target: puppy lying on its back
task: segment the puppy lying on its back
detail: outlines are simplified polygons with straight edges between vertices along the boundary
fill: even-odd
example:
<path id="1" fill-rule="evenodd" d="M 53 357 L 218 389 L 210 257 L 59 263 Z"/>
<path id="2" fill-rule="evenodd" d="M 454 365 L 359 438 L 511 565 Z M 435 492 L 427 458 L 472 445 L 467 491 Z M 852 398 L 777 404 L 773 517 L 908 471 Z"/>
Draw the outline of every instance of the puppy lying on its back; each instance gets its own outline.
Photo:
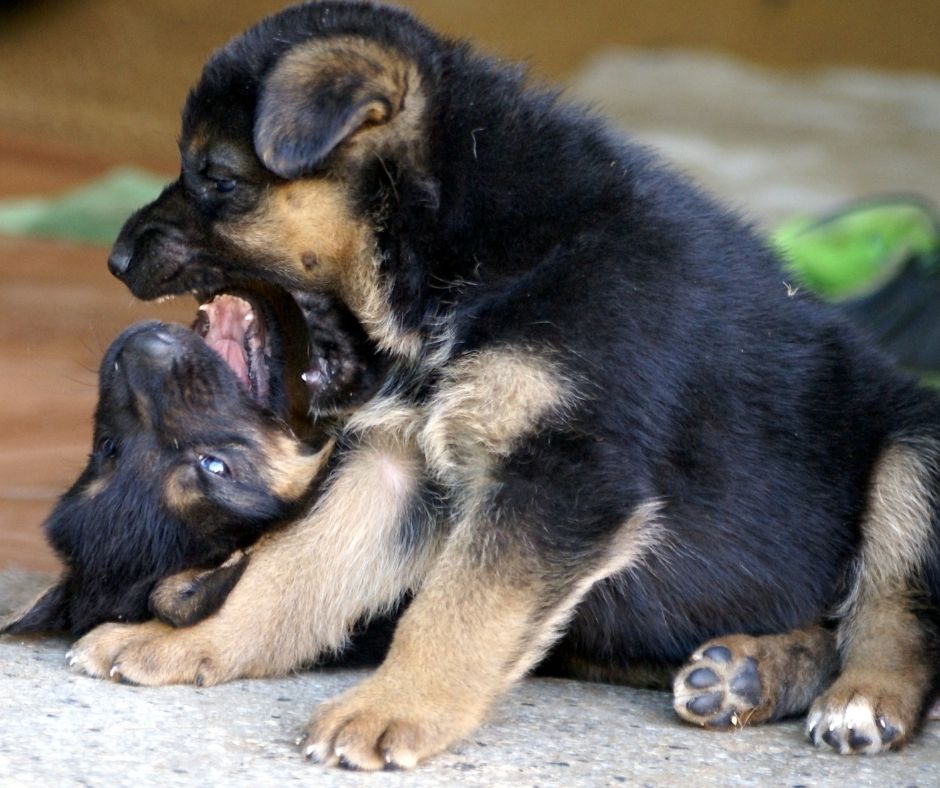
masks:
<path id="1" fill-rule="evenodd" d="M 219 296 L 201 308 L 194 330 L 155 322 L 137 324 L 124 331 L 109 348 L 101 364 L 92 454 L 77 481 L 58 503 L 45 525 L 48 538 L 67 568 L 60 581 L 6 625 L 5 633 L 68 630 L 76 636 L 105 621 L 141 621 L 156 616 L 175 625 L 193 623 L 217 609 L 242 572 L 249 556 L 238 551 L 251 545 L 263 531 L 298 514 L 313 496 L 332 443 L 326 436 L 328 420 L 369 394 L 378 379 L 379 366 L 357 326 L 339 306 L 324 298 L 286 299 L 261 302 L 245 293 Z M 153 591 L 161 579 L 183 570 L 192 570 L 177 576 L 162 593 Z M 316 425 L 310 424 L 308 409 L 325 417 Z"/>

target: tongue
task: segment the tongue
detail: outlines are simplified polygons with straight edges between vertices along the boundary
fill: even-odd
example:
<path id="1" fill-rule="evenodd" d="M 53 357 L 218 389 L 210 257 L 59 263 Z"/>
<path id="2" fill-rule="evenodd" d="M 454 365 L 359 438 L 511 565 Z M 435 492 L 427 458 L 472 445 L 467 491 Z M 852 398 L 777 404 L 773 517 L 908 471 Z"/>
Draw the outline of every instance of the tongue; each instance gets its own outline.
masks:
<path id="1" fill-rule="evenodd" d="M 251 306 L 243 299 L 229 295 L 220 295 L 200 308 L 206 312 L 209 319 L 209 329 L 203 338 L 208 346 L 217 352 L 232 369 L 245 387 L 250 388 L 248 364 L 245 348 L 245 336 L 247 327 L 253 318 Z"/>
<path id="2" fill-rule="evenodd" d="M 246 388 L 249 387 L 249 374 L 243 349 L 241 345 L 233 339 L 221 338 L 208 343 L 211 348 L 216 351 L 235 373 L 240 381 Z"/>

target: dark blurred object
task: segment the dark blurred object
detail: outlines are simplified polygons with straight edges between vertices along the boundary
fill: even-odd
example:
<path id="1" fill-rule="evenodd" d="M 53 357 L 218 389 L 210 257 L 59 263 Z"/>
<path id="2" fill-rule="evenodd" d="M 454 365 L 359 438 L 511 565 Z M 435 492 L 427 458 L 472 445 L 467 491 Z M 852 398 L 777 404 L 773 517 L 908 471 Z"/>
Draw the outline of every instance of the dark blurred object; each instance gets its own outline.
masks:
<path id="1" fill-rule="evenodd" d="M 866 296 L 843 302 L 841 306 L 854 322 L 862 327 L 904 367 L 930 375 L 940 375 L 940 252 L 924 256 L 911 256 L 904 261 L 893 278 L 878 290 Z"/>
<path id="2" fill-rule="evenodd" d="M 37 10 L 41 8 L 50 8 L 57 6 L 65 5 L 70 0 L 0 0 L 0 20 L 6 21 L 8 17 L 14 15 L 27 9 L 32 10 Z"/>
<path id="3" fill-rule="evenodd" d="M 772 236 L 773 243 L 783 252 L 790 269 L 801 284 L 835 303 L 904 367 L 934 377 L 940 374 L 940 220 L 933 205 L 918 195 L 871 197 L 849 204 L 821 217 L 797 217 L 785 223 Z"/>

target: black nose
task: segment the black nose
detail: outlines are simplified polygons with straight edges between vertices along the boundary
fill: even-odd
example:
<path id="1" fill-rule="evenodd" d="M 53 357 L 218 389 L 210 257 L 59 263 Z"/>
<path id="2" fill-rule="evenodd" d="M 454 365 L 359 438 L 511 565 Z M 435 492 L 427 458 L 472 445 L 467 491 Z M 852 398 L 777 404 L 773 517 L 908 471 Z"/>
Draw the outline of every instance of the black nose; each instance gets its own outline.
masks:
<path id="1" fill-rule="evenodd" d="M 169 328 L 162 324 L 149 322 L 146 324 L 142 324 L 138 330 L 132 332 L 126 339 L 124 350 L 131 353 L 138 353 L 150 358 L 162 357 L 173 352 L 177 346 L 177 339 Z"/>
<path id="2" fill-rule="evenodd" d="M 125 249 L 116 246 L 112 251 L 108 259 L 108 266 L 111 273 L 116 277 L 120 278 L 128 271 L 132 257 L 131 252 Z"/>

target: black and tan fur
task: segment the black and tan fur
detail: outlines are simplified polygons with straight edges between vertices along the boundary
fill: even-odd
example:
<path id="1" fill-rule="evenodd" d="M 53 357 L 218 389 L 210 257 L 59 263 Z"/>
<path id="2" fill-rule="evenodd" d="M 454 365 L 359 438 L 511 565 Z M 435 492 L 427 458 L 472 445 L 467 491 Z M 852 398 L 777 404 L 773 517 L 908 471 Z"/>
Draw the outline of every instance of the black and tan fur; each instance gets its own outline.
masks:
<path id="1" fill-rule="evenodd" d="M 936 677 L 938 447 L 940 403 L 893 367 L 824 306 L 784 285 L 775 257 L 748 226 L 601 121 L 524 82 L 521 74 L 427 30 L 403 12 L 364 3 L 323 2 L 291 8 L 265 21 L 212 55 L 183 112 L 181 178 L 128 221 L 113 251 L 110 267 L 140 298 L 213 290 L 247 280 L 305 292 L 328 291 L 340 297 L 393 364 L 377 394 L 354 413 L 339 438 L 336 469 L 312 512 L 259 547 L 220 613 L 191 628 L 104 626 L 77 643 L 76 662 L 87 673 L 155 684 L 283 673 L 343 644 L 351 623 L 415 591 L 383 665 L 360 685 L 314 712 L 304 752 L 322 762 L 369 769 L 411 766 L 473 730 L 496 698 L 550 648 L 558 658 L 612 673 L 636 663 L 679 666 L 706 640 L 757 667 L 746 672 L 743 722 L 808 711 L 811 739 L 847 753 L 896 747 L 913 735 Z M 839 675 L 828 687 L 830 661 L 816 675 L 784 652 L 818 622 L 836 631 Z M 727 721 L 704 712 L 712 702 L 681 687 L 675 693 L 681 715 L 703 724 Z M 732 633 L 758 639 L 750 646 L 720 639 Z"/>
<path id="2" fill-rule="evenodd" d="M 292 519 L 309 507 L 328 461 L 330 426 L 362 398 L 370 397 L 383 363 L 366 345 L 361 331 L 343 307 L 324 297 L 301 295 L 295 300 L 280 293 L 255 318 L 266 323 L 268 363 L 275 379 L 268 404 L 262 405 L 238 385 L 229 367 L 192 331 L 168 324 L 146 323 L 132 326 L 114 341 L 101 362 L 93 449 L 79 479 L 62 497 L 45 523 L 47 537 L 66 568 L 58 582 L 0 629 L 13 635 L 63 629 L 77 636 L 105 621 L 141 622 L 154 616 L 176 626 L 194 623 L 217 609 L 248 564 L 248 549 L 261 534 Z M 300 376 L 304 370 L 317 373 L 304 386 Z"/>

